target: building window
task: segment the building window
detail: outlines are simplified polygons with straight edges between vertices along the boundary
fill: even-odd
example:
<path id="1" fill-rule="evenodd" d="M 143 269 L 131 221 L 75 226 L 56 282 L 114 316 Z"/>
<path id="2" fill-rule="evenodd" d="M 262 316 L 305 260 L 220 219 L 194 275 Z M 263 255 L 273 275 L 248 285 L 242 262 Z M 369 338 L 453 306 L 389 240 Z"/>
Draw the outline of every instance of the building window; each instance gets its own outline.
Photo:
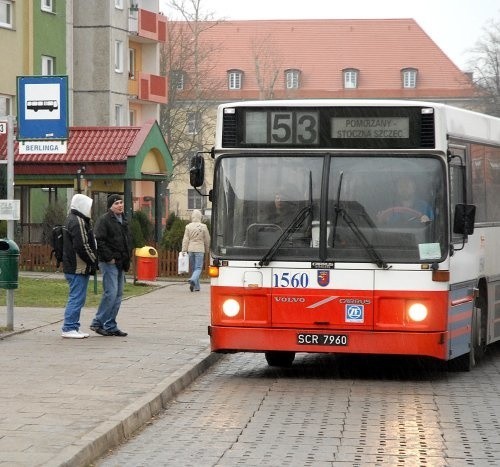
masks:
<path id="1" fill-rule="evenodd" d="M 199 112 L 188 112 L 187 115 L 187 133 L 190 134 L 195 134 L 199 133 L 201 125 L 201 118 Z"/>
<path id="2" fill-rule="evenodd" d="M 231 90 L 238 90 L 242 88 L 242 75 L 243 75 L 242 71 L 238 70 L 232 70 L 228 71 L 228 88 Z"/>
<path id="3" fill-rule="evenodd" d="M 123 71 L 123 42 L 116 39 L 115 44 L 115 72 L 122 73 Z"/>
<path id="4" fill-rule="evenodd" d="M 135 126 L 137 121 L 136 112 L 135 110 L 130 109 L 129 112 L 129 125 L 131 126 Z"/>
<path id="5" fill-rule="evenodd" d="M 416 88 L 417 84 L 417 70 L 412 68 L 406 68 L 408 69 L 403 69 L 402 72 L 403 88 Z"/>
<path id="6" fill-rule="evenodd" d="M 347 69 L 343 71 L 344 83 L 344 88 L 347 89 L 354 89 L 358 87 L 358 77 L 359 71 L 355 69 Z"/>
<path id="7" fill-rule="evenodd" d="M 300 71 L 298 70 L 291 69 L 285 71 L 285 79 L 286 89 L 298 89 L 299 87 L 299 81 Z"/>
<path id="8" fill-rule="evenodd" d="M 133 48 L 129 48 L 129 65 L 128 63 L 129 70 L 128 68 L 129 79 L 135 79 L 136 59 L 136 50 Z"/>
<path id="9" fill-rule="evenodd" d="M 55 59 L 54 57 L 46 56 L 42 56 L 41 59 L 41 74 L 45 76 L 48 76 L 55 75 Z"/>
<path id="10" fill-rule="evenodd" d="M 8 0 L 0 0 L 0 27 L 11 28 L 13 27 L 13 5 L 12 1 Z"/>
<path id="11" fill-rule="evenodd" d="M 188 209 L 192 210 L 195 209 L 200 209 L 200 211 L 203 207 L 203 196 L 199 194 L 196 190 L 192 189 L 188 189 Z"/>
<path id="12" fill-rule="evenodd" d="M 41 10 L 46 12 L 50 12 L 53 13 L 54 11 L 54 4 L 53 0 L 41 0 Z"/>
<path id="13" fill-rule="evenodd" d="M 11 111 L 12 99 L 10 96 L 2 95 L 0 95 L 0 116 L 6 116 L 11 115 Z"/>
<path id="14" fill-rule="evenodd" d="M 116 105 L 115 106 L 115 126 L 122 126 L 123 124 L 123 106 L 118 104 Z"/>
<path id="15" fill-rule="evenodd" d="M 173 70 L 171 73 L 171 83 L 172 89 L 178 90 L 181 91 L 184 89 L 184 72 L 181 70 Z"/>

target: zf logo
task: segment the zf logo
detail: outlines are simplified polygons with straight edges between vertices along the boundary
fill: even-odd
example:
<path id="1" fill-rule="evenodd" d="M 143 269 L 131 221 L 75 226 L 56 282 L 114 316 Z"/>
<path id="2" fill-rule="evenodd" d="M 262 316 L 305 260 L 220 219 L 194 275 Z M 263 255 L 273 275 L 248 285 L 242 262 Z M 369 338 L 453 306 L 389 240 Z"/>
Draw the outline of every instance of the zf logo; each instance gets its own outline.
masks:
<path id="1" fill-rule="evenodd" d="M 345 322 L 359 323 L 363 323 L 364 321 L 364 306 L 362 305 L 358 305 L 348 304 L 345 308 L 346 313 Z"/>

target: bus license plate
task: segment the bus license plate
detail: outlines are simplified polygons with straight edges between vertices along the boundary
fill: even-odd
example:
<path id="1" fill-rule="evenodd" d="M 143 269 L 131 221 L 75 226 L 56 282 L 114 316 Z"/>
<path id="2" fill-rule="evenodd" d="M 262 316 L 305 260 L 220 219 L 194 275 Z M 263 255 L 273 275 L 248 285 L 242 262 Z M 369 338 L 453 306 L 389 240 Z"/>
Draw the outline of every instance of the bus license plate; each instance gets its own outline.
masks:
<path id="1" fill-rule="evenodd" d="M 297 333 L 297 344 L 302 345 L 315 345 L 338 346 L 348 346 L 348 339 L 347 335 L 341 334 L 328 334 L 306 333 Z"/>

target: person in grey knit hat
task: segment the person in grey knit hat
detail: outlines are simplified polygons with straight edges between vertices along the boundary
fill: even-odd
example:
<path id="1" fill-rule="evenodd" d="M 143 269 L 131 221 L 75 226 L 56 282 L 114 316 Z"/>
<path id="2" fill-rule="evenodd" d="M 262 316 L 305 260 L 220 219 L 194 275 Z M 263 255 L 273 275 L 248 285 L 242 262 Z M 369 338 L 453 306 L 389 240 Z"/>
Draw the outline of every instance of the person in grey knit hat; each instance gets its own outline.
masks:
<path id="1" fill-rule="evenodd" d="M 99 262 L 99 269 L 103 276 L 103 294 L 95 316 L 91 324 L 90 329 L 103 336 L 113 336 L 126 337 L 127 333 L 119 329 L 116 320 L 122 299 L 125 279 L 125 273 L 130 269 L 132 246 L 132 241 L 128 223 L 124 215 L 124 204 L 122 196 L 118 194 L 112 194 L 107 199 L 108 212 L 101 216 L 96 224 L 95 233 Z"/>

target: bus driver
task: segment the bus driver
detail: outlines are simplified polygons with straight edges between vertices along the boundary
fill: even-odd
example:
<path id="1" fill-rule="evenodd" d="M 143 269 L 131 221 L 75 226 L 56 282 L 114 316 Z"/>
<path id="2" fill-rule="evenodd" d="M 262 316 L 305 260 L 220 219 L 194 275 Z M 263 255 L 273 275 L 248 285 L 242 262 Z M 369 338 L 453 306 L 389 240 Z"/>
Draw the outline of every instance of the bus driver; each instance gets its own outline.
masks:
<path id="1" fill-rule="evenodd" d="M 416 184 L 414 179 L 409 176 L 403 176 L 398 179 L 397 184 L 397 197 L 396 206 L 390 208 L 378 213 L 377 216 L 378 221 L 383 224 L 399 224 L 416 221 L 425 224 L 431 222 L 434 216 L 431 206 L 424 200 L 417 196 Z"/>

